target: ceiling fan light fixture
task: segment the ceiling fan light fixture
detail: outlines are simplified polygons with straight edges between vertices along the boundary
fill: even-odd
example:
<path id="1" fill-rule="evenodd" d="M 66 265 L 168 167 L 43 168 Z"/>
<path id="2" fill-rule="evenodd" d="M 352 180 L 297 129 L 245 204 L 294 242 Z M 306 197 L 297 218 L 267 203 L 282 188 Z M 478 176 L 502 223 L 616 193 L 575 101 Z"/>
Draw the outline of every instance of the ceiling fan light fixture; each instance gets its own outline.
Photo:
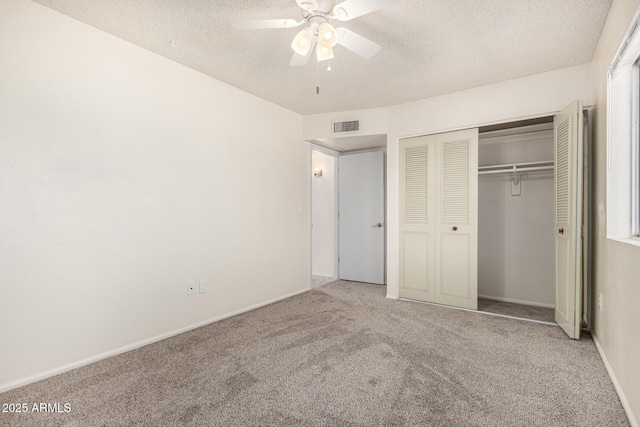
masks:
<path id="1" fill-rule="evenodd" d="M 338 42 L 339 37 L 337 32 L 335 28 L 327 22 L 323 22 L 318 28 L 318 35 L 319 43 L 326 47 L 333 48 Z"/>
<path id="2" fill-rule="evenodd" d="M 334 58 L 333 49 L 332 47 L 328 46 L 323 46 L 322 44 L 318 43 L 316 49 L 316 51 L 317 61 L 321 61 L 328 60 Z"/>
<path id="3" fill-rule="evenodd" d="M 309 52 L 311 45 L 313 34 L 309 28 L 306 28 L 298 32 L 291 44 L 291 46 L 294 52 L 302 56 L 306 56 Z"/>

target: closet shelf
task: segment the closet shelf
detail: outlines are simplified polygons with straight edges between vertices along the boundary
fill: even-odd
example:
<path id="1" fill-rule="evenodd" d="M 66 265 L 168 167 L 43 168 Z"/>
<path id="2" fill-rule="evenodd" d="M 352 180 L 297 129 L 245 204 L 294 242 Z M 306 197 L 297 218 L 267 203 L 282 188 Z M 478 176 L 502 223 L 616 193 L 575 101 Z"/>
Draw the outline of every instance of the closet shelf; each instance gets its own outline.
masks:
<path id="1" fill-rule="evenodd" d="M 519 163 L 496 165 L 482 166 L 478 167 L 478 174 L 481 175 L 487 174 L 518 173 L 535 171 L 554 170 L 554 161 L 540 161 L 536 162 Z"/>

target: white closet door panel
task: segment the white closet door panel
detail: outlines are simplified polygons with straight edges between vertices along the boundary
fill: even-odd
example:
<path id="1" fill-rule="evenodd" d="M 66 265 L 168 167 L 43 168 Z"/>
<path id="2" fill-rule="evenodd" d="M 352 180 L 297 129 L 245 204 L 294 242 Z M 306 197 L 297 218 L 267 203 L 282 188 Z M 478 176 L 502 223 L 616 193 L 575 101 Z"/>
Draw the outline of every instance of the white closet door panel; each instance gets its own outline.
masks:
<path id="1" fill-rule="evenodd" d="M 402 297 L 427 301 L 433 301 L 433 279 L 434 275 L 433 266 L 434 257 L 432 233 L 418 232 L 404 232 L 402 238 L 402 251 L 404 255 L 402 259 L 401 274 L 403 278 Z"/>
<path id="2" fill-rule="evenodd" d="M 477 158 L 478 130 L 463 131 L 408 139 L 400 141 L 400 297 L 440 303 L 473 309 L 477 309 Z"/>
<path id="3" fill-rule="evenodd" d="M 468 138 L 460 140 L 453 140 L 443 141 L 441 152 L 441 174 L 442 178 L 441 187 L 441 221 L 444 223 L 469 223 L 470 197 L 469 198 L 470 186 L 469 178 L 470 172 L 469 167 L 470 155 Z"/>
<path id="4" fill-rule="evenodd" d="M 470 268 L 471 264 L 470 260 L 471 252 L 471 239 L 469 234 L 443 233 L 441 236 L 440 243 L 443 253 L 448 254 L 456 254 L 455 258 L 444 256 L 440 258 L 441 263 L 440 266 L 441 277 L 439 295 L 439 302 L 445 304 L 450 304 L 454 305 L 459 298 L 468 299 L 472 296 L 471 287 L 472 280 Z"/>
<path id="5" fill-rule="evenodd" d="M 569 185 L 569 159 L 570 129 L 571 121 L 569 116 L 564 116 L 557 124 L 555 132 L 556 173 L 555 178 L 556 192 L 555 196 L 556 204 L 556 224 L 569 227 L 569 206 L 570 202 Z"/>
<path id="6" fill-rule="evenodd" d="M 477 195 L 478 129 L 467 130 L 436 135 L 436 145 L 438 153 L 437 170 L 437 186 L 440 197 L 438 220 L 436 227 L 436 240 L 438 244 L 436 251 L 436 283 L 435 302 L 464 308 L 477 309 Z"/>
<path id="7" fill-rule="evenodd" d="M 405 173 L 404 190 L 404 223 L 425 224 L 429 222 L 428 208 L 429 192 L 429 178 L 428 174 L 429 146 L 423 145 L 421 146 L 409 146 L 404 149 L 404 169 Z"/>
<path id="8" fill-rule="evenodd" d="M 570 244 L 568 236 L 566 237 L 561 237 L 556 240 L 556 283 L 568 283 L 570 280 Z M 559 316 L 563 319 L 569 319 L 572 315 L 569 303 L 571 299 L 570 291 L 568 286 L 556 287 L 556 304 L 556 316 Z"/>
<path id="9" fill-rule="evenodd" d="M 435 259 L 435 227 L 434 223 L 435 213 L 434 197 L 435 191 L 435 138 L 430 136 L 401 140 L 400 145 L 400 206 L 401 210 L 400 237 L 400 297 L 434 302 Z"/>
<path id="10" fill-rule="evenodd" d="M 582 101 L 575 101 L 554 118 L 554 126 L 555 194 L 556 278 L 556 303 L 555 320 L 571 338 L 579 339 L 580 334 L 582 287 L 582 256 L 581 227 L 583 219 L 582 209 L 583 175 L 583 122 Z"/>

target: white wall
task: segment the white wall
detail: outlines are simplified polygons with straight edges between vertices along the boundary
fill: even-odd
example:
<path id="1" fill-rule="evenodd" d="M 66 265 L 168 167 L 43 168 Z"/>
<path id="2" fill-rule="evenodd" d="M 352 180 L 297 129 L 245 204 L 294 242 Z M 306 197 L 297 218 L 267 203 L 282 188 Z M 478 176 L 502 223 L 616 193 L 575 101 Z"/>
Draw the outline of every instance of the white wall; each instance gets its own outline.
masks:
<path id="1" fill-rule="evenodd" d="M 302 117 L 27 0 L 3 0 L 0 8 L 0 382 L 1 390 L 146 340 L 309 288 L 310 269 L 309 248 L 309 145 L 302 141 Z M 209 293 L 187 297 L 186 282 L 207 278 Z"/>
<path id="2" fill-rule="evenodd" d="M 538 172 L 520 176 L 521 195 L 512 197 L 511 185 L 512 179 L 510 174 L 488 174 L 479 176 L 478 184 L 478 295 L 506 301 L 551 307 L 555 307 L 555 291 L 554 190 L 553 169 L 542 173 Z M 553 135 L 551 131 L 540 132 L 480 140 L 479 166 L 553 160 Z"/>
<path id="3" fill-rule="evenodd" d="M 336 157 L 313 150 L 312 155 L 312 170 L 318 168 L 322 170 L 322 176 L 312 178 L 311 184 L 312 200 L 312 274 L 327 277 L 337 277 L 335 264 L 336 258 L 336 191 L 335 168 Z"/>
<path id="4" fill-rule="evenodd" d="M 594 198 L 593 202 L 594 222 L 594 299 L 592 333 L 600 348 L 633 425 L 637 426 L 640 419 L 640 331 L 640 311 L 637 306 L 640 299 L 640 247 L 634 246 L 607 238 L 607 218 L 609 214 L 607 206 L 606 180 L 607 176 L 607 152 L 606 148 L 607 134 L 606 116 L 607 112 L 607 70 L 640 3 L 638 0 L 614 0 L 602 33 L 592 64 L 594 100 L 594 168 Z M 603 295 L 603 311 L 598 310 L 596 303 L 598 293 Z"/>

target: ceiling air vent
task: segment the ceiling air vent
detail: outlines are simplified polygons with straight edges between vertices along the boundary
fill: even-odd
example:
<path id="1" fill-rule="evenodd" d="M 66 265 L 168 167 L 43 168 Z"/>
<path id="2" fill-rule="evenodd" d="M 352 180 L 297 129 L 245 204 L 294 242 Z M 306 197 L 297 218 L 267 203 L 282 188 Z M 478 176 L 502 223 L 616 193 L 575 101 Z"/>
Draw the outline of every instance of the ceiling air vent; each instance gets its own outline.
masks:
<path id="1" fill-rule="evenodd" d="M 350 132 L 359 131 L 359 120 L 355 120 L 353 121 L 333 122 L 333 133 L 337 133 Z"/>

